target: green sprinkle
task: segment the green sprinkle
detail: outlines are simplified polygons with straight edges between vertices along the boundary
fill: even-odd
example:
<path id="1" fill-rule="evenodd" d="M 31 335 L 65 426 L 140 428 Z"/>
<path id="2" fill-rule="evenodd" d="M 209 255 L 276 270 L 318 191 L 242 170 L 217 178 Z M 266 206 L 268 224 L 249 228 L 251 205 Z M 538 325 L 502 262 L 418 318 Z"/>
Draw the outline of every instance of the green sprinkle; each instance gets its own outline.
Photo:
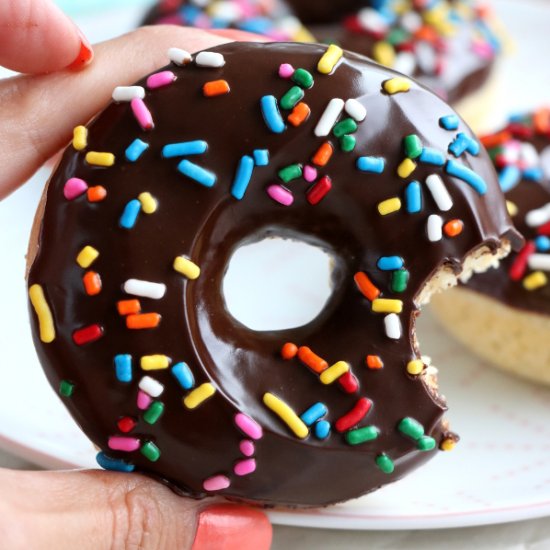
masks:
<path id="1" fill-rule="evenodd" d="M 302 177 L 302 166 L 299 164 L 293 164 L 283 168 L 278 172 L 278 176 L 283 180 L 283 182 L 287 183 L 292 180 Z"/>
<path id="2" fill-rule="evenodd" d="M 413 159 L 417 158 L 422 153 L 423 147 L 421 141 L 416 134 L 410 134 L 404 138 L 404 145 L 405 153 L 408 158 Z"/>
<path id="3" fill-rule="evenodd" d="M 159 401 L 155 401 L 148 408 L 143 415 L 143 419 L 150 424 L 155 424 L 162 415 L 164 411 L 164 404 Z"/>
<path id="4" fill-rule="evenodd" d="M 399 293 L 404 292 L 407 288 L 408 283 L 409 279 L 409 271 L 406 269 L 401 269 L 392 272 L 391 283 L 391 291 Z"/>
<path id="5" fill-rule="evenodd" d="M 294 72 L 291 78 L 295 83 L 304 88 L 308 89 L 312 87 L 314 83 L 313 75 L 308 71 L 302 68 L 297 68 Z"/>
<path id="6" fill-rule="evenodd" d="M 436 446 L 436 442 L 435 439 L 429 436 L 423 436 L 419 438 L 417 442 L 417 446 L 418 450 L 423 451 L 429 451 L 433 450 Z"/>
<path id="7" fill-rule="evenodd" d="M 410 417 L 406 417 L 401 420 L 398 425 L 398 430 L 403 434 L 415 440 L 417 440 L 424 435 L 424 428 L 419 422 L 414 419 Z"/>
<path id="8" fill-rule="evenodd" d="M 383 473 L 390 474 L 394 471 L 394 464 L 392 460 L 384 453 L 377 456 L 375 460 L 376 465 L 378 466 Z"/>
<path id="9" fill-rule="evenodd" d="M 379 436 L 379 430 L 374 426 L 368 426 L 360 428 L 349 431 L 345 434 L 345 438 L 348 444 L 352 445 L 356 445 L 374 440 Z"/>
<path id="10" fill-rule="evenodd" d="M 71 397 L 73 394 L 75 385 L 72 383 L 66 380 L 62 380 L 60 383 L 59 390 L 60 395 L 64 396 L 65 397 Z"/>
<path id="11" fill-rule="evenodd" d="M 159 458 L 161 453 L 158 447 L 154 443 L 149 441 L 143 444 L 140 449 L 141 454 L 145 457 L 152 462 L 156 462 Z"/>
<path id="12" fill-rule="evenodd" d="M 347 134 L 354 133 L 357 129 L 357 123 L 351 118 L 346 118 L 335 125 L 333 129 L 333 133 L 335 137 L 339 138 Z"/>
<path id="13" fill-rule="evenodd" d="M 354 136 L 350 135 L 345 135 L 340 138 L 340 146 L 341 150 L 345 152 L 349 152 L 353 151 L 356 145 L 356 140 Z"/>
<path id="14" fill-rule="evenodd" d="M 388 34 L 385 38 L 387 42 L 394 46 L 406 41 L 409 37 L 409 33 L 403 29 L 397 28 L 393 28 Z"/>
<path id="15" fill-rule="evenodd" d="M 280 101 L 280 105 L 282 109 L 287 109 L 285 110 L 291 109 L 304 97 L 304 93 L 303 89 L 298 86 L 294 86 L 284 94 Z"/>

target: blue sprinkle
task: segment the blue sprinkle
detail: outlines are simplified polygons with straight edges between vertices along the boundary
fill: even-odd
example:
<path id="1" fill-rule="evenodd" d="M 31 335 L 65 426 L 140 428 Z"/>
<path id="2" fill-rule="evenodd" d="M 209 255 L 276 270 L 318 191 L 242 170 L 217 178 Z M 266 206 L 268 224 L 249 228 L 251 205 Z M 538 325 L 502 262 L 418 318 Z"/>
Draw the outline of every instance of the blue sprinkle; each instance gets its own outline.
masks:
<path id="1" fill-rule="evenodd" d="M 196 20 L 202 13 L 200 9 L 196 6 L 188 5 L 184 5 L 179 11 L 180 15 L 188 25 L 193 25 Z"/>
<path id="2" fill-rule="evenodd" d="M 137 199 L 133 199 L 127 203 L 122 214 L 119 222 L 120 226 L 126 229 L 132 229 L 136 223 L 139 213 L 141 209 L 141 202 Z"/>
<path id="3" fill-rule="evenodd" d="M 526 180 L 538 182 L 542 182 L 544 175 L 542 169 L 538 167 L 532 167 L 525 169 L 523 173 L 523 176 Z"/>
<path id="4" fill-rule="evenodd" d="M 419 213 L 422 209 L 422 196 L 420 183 L 417 181 L 411 181 L 406 188 L 405 192 L 406 204 L 406 208 L 407 212 L 412 213 Z"/>
<path id="5" fill-rule="evenodd" d="M 270 131 L 274 133 L 281 133 L 285 131 L 286 127 L 278 108 L 277 99 L 272 95 L 266 95 L 261 98 L 261 109 L 264 120 Z"/>
<path id="6" fill-rule="evenodd" d="M 381 271 L 391 271 L 400 269 L 404 267 L 404 261 L 402 257 L 396 256 L 383 256 L 378 259 L 377 266 Z"/>
<path id="7" fill-rule="evenodd" d="M 208 145 L 206 141 L 202 140 L 191 141 L 176 143 L 172 143 L 164 146 L 162 150 L 162 158 L 170 158 L 182 156 L 203 154 L 207 151 Z"/>
<path id="8" fill-rule="evenodd" d="M 267 166 L 269 163 L 269 151 L 266 149 L 257 149 L 253 151 L 254 163 L 255 161 L 256 166 Z"/>
<path id="9" fill-rule="evenodd" d="M 96 460 L 99 466 L 106 470 L 129 473 L 134 471 L 135 466 L 124 461 L 119 459 L 115 459 L 108 456 L 103 452 L 99 452 L 96 456 Z"/>
<path id="10" fill-rule="evenodd" d="M 420 162 L 437 166 L 443 166 L 445 162 L 445 156 L 439 151 L 433 148 L 424 147 L 418 159 Z"/>
<path id="11" fill-rule="evenodd" d="M 300 417 L 303 422 L 308 426 L 310 426 L 320 419 L 326 415 L 328 411 L 326 406 L 322 402 L 317 402 L 312 406 L 305 411 Z"/>
<path id="12" fill-rule="evenodd" d="M 459 157 L 461 155 L 466 151 L 475 156 L 479 155 L 480 146 L 477 140 L 471 138 L 465 134 L 461 132 L 456 137 L 453 142 L 449 145 L 448 149 L 455 157 Z"/>
<path id="13" fill-rule="evenodd" d="M 453 160 L 448 160 L 445 169 L 448 174 L 464 181 L 474 189 L 481 195 L 485 195 L 487 191 L 487 186 L 483 178 L 467 167 Z"/>
<path id="14" fill-rule="evenodd" d="M 546 236 L 537 236 L 535 239 L 535 245 L 538 252 L 546 252 L 550 250 L 550 238 Z"/>
<path id="15" fill-rule="evenodd" d="M 457 129 L 459 125 L 459 119 L 457 115 L 452 114 L 440 117 L 439 122 L 440 126 L 447 130 L 452 131 Z"/>
<path id="16" fill-rule="evenodd" d="M 504 193 L 508 192 L 518 185 L 521 179 L 521 172 L 519 168 L 513 165 L 508 165 L 501 171 L 498 177 L 501 189 Z"/>
<path id="17" fill-rule="evenodd" d="M 232 186 L 231 193 L 235 199 L 241 200 L 243 197 L 250 182 L 254 167 L 254 159 L 250 156 L 246 155 L 241 157 Z"/>
<path id="18" fill-rule="evenodd" d="M 229 28 L 230 22 L 226 19 L 225 19 L 218 17 L 211 17 L 210 21 L 209 26 L 210 27 L 214 29 L 224 29 Z"/>
<path id="19" fill-rule="evenodd" d="M 137 138 L 128 146 L 125 152 L 126 159 L 131 162 L 136 162 L 145 151 L 149 148 L 149 144 L 144 142 L 138 138 Z"/>
<path id="20" fill-rule="evenodd" d="M 526 117 L 525 113 L 515 113 L 510 115 L 508 119 L 510 123 L 525 123 L 526 119 Z"/>
<path id="21" fill-rule="evenodd" d="M 327 438 L 330 434 L 331 426 L 329 422 L 325 420 L 321 420 L 315 424 L 314 429 L 314 435 L 319 439 L 323 440 Z"/>
<path id="22" fill-rule="evenodd" d="M 238 29 L 245 31 L 262 35 L 266 35 L 273 27 L 273 25 L 270 19 L 266 17 L 255 17 L 253 18 L 246 19 L 236 25 Z"/>
<path id="23" fill-rule="evenodd" d="M 385 166 L 385 159 L 381 157 L 362 156 L 357 159 L 356 165 L 358 169 L 364 172 L 376 173 L 379 174 L 383 173 Z"/>
<path id="24" fill-rule="evenodd" d="M 185 159 L 179 163 L 178 167 L 178 171 L 189 178 L 197 182 L 206 187 L 213 187 L 216 182 L 216 175 L 209 171 Z"/>
<path id="25" fill-rule="evenodd" d="M 171 371 L 173 375 L 184 390 L 189 390 L 194 387 L 195 383 L 193 375 L 190 369 L 187 364 L 183 362 L 179 362 L 172 367 Z"/>
<path id="26" fill-rule="evenodd" d="M 131 355 L 127 354 L 120 354 L 115 356 L 114 360 L 115 366 L 115 371 L 117 380 L 121 382 L 127 383 L 132 381 L 132 359 Z"/>

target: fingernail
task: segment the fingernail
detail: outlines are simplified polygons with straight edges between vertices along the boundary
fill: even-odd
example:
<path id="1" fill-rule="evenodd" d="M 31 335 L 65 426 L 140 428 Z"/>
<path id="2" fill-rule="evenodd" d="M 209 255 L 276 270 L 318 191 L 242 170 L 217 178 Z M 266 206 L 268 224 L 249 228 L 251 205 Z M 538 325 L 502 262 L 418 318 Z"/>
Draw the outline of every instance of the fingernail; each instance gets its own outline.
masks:
<path id="1" fill-rule="evenodd" d="M 81 44 L 79 53 L 76 58 L 68 67 L 70 70 L 78 69 L 82 68 L 87 65 L 91 62 L 94 56 L 93 50 L 88 40 L 79 28 L 78 32 L 80 39 Z"/>
<path id="2" fill-rule="evenodd" d="M 202 511 L 199 516 L 196 534 L 192 550 L 269 550 L 272 538 L 272 527 L 266 515 L 259 510 L 242 506 L 227 504 L 212 505 Z"/>

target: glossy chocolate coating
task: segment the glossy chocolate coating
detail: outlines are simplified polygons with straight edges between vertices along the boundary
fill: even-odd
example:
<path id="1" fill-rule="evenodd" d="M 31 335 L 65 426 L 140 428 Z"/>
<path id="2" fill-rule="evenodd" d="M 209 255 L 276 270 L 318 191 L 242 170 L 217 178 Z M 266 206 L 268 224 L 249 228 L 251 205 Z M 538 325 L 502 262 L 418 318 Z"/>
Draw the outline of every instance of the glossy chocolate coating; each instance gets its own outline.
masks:
<path id="1" fill-rule="evenodd" d="M 37 255 L 29 274 L 29 285 L 41 283 L 55 320 L 57 337 L 50 345 L 40 342 L 35 314 L 31 313 L 36 347 L 50 383 L 57 389 L 61 379 L 75 383 L 74 394 L 63 401 L 86 434 L 109 455 L 135 464 L 137 470 L 159 478 L 186 495 L 204 497 L 203 479 L 225 473 L 232 484 L 219 494 L 244 501 L 295 506 L 324 505 L 359 496 L 398 479 L 433 456 L 437 451 L 422 452 L 395 428 L 402 418 L 414 417 L 439 444 L 447 435 L 440 421 L 447 406 L 431 394 L 421 377 L 408 376 L 405 365 L 419 354 L 412 341 L 417 310 L 415 297 L 438 268 L 447 263 L 458 271 L 466 254 L 483 245 L 495 250 L 506 236 L 517 246 L 519 239 L 508 218 L 493 168 L 483 149 L 477 157 L 466 154 L 458 160 L 484 178 L 489 190 L 483 197 L 461 180 L 446 175 L 442 168 L 420 164 L 410 178 L 400 179 L 395 171 L 403 158 L 402 138 L 415 132 L 425 145 L 444 151 L 455 134 L 438 126 L 439 117 L 453 112 L 442 100 L 414 82 L 409 92 L 387 95 L 380 86 L 395 74 L 360 56 L 346 52 L 332 75 L 319 74 L 316 69 L 325 45 L 233 43 L 212 48 L 226 58 L 223 68 L 169 67 L 178 76 L 173 85 L 147 92 L 145 101 L 155 120 L 155 130 L 141 131 L 127 103 L 111 103 L 89 126 L 88 148 L 80 153 L 69 146 L 49 184 Z M 254 332 L 230 317 L 220 287 L 231 255 L 240 246 L 269 235 L 300 239 L 324 248 L 334 256 L 333 294 L 320 316 L 303 327 L 277 332 Z M 360 426 L 376 425 L 381 435 L 374 441 L 351 447 L 335 429 L 327 440 L 299 439 L 261 401 L 265 392 L 273 392 L 300 414 L 319 400 L 327 406 L 330 424 L 354 407 L 358 397 L 368 397 L 374 404 Z M 260 97 L 271 94 L 279 99 L 293 84 L 277 75 L 282 62 L 311 71 L 316 83 L 304 95 L 312 116 L 300 126 L 276 135 L 267 129 L 260 110 Z M 330 174 L 334 187 L 316 206 L 308 203 L 305 192 L 311 185 L 300 179 L 289 183 L 295 203 L 285 208 L 266 195 L 266 186 L 278 181 L 277 171 L 291 163 L 306 163 L 326 138 L 334 144 L 334 155 L 319 175 Z M 355 134 L 358 143 L 353 153 L 340 151 L 337 138 L 316 137 L 313 131 L 328 102 L 334 97 L 357 98 L 369 111 Z M 411 215 L 404 210 L 382 217 L 376 209 L 379 202 L 394 196 L 403 197 L 405 186 L 413 178 L 421 182 L 431 173 L 440 173 L 455 205 L 448 213 L 439 212 L 423 183 L 423 211 Z M 128 298 L 121 286 L 130 277 L 167 284 L 166 296 L 159 300 L 140 298 L 143 311 L 162 314 L 159 328 L 129 331 L 114 304 Z M 279 350 L 288 341 L 308 346 L 330 364 L 346 360 L 359 381 L 359 393 L 346 395 L 336 384 L 326 386 L 297 359 L 283 361 Z M 165 353 L 174 363 L 185 361 L 193 371 L 197 385 L 210 381 L 218 392 L 194 411 L 181 405 L 185 393 L 168 370 L 140 372 L 140 356 Z M 384 331 L 384 314 L 371 312 L 371 303 L 356 289 L 354 273 L 366 271 L 385 297 L 403 300 L 403 337 L 391 341 Z M 218 175 L 216 185 L 208 189 L 177 172 L 178 159 L 163 159 L 160 152 L 165 144 L 198 139 L 208 141 L 208 152 L 188 159 Z M 239 443 L 244 437 L 234 424 L 234 415 L 241 410 L 263 426 L 264 437 L 256 442 L 256 472 L 242 478 L 232 473 L 233 464 L 241 458 Z M 137 451 L 128 453 L 109 450 L 107 437 L 118 434 L 116 421 L 126 414 L 139 420 L 131 435 L 155 442 L 162 454 L 154 464 Z M 135 403 L 139 379 L 146 373 L 164 384 L 165 413 L 155 425 L 144 423 Z M 270 165 L 256 167 L 243 200 L 237 200 L 229 194 L 239 159 L 256 149 L 269 149 Z M 81 281 L 84 271 L 74 260 L 84 245 L 94 246 L 101 254 L 90 268 L 100 274 L 104 286 L 98 296 L 86 296 Z M 146 190 L 158 199 L 158 211 L 148 216 L 141 213 L 133 230 L 121 229 L 118 221 L 126 204 Z M 457 237 L 429 243 L 426 234 L 427 216 L 436 213 L 464 221 L 464 231 Z M 407 289 L 399 294 L 390 292 L 390 272 L 376 268 L 380 256 L 401 255 L 411 276 Z M 90 185 L 104 185 L 108 194 L 103 202 L 90 204 L 84 195 L 70 202 L 63 197 L 63 186 L 69 177 L 80 177 Z M 104 337 L 79 348 L 70 338 L 75 329 L 94 323 L 103 325 Z M 172 269 L 173 259 L 185 254 L 201 267 L 200 278 L 190 282 Z M 117 382 L 113 362 L 115 354 L 132 354 L 134 370 L 132 383 Z M 360 173 L 355 162 L 361 154 L 385 158 L 383 174 Z M 86 164 L 85 151 L 114 152 L 117 163 L 109 169 Z M 232 90 L 226 95 L 206 99 L 201 93 L 204 82 L 225 78 Z M 125 161 L 124 150 L 137 136 L 151 145 L 135 164 Z M 393 474 L 383 473 L 374 462 L 384 452 L 396 463 Z M 366 354 L 380 355 L 385 367 L 370 371 L 365 364 Z M 472 135 L 462 120 L 458 129 Z"/>

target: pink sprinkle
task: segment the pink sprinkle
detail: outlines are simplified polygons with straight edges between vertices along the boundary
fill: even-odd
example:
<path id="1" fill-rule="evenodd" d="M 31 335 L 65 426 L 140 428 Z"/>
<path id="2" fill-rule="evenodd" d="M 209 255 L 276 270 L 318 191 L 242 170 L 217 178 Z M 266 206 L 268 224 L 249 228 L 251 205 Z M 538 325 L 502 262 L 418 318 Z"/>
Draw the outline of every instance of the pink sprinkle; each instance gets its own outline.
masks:
<path id="1" fill-rule="evenodd" d="M 152 402 L 152 398 L 146 393 L 140 390 L 138 391 L 137 400 L 137 407 L 141 410 L 145 410 L 149 407 Z"/>
<path id="2" fill-rule="evenodd" d="M 234 469 L 234 473 L 239 476 L 245 476 L 250 474 L 255 471 L 256 467 L 256 462 L 254 458 L 249 458 L 240 461 L 235 464 Z"/>
<path id="3" fill-rule="evenodd" d="M 494 57 L 494 52 L 490 44 L 483 42 L 477 41 L 472 44 L 472 48 L 475 53 L 481 57 L 485 59 L 490 59 Z"/>
<path id="4" fill-rule="evenodd" d="M 237 413 L 234 419 L 237 426 L 243 433 L 252 439 L 257 440 L 263 438 L 263 431 L 261 426 L 254 420 L 248 416 L 243 413 Z"/>
<path id="5" fill-rule="evenodd" d="M 280 204 L 285 206 L 289 206 L 293 203 L 294 199 L 292 193 L 288 190 L 277 184 L 274 184 L 269 186 L 266 190 L 268 194 L 272 199 Z"/>
<path id="6" fill-rule="evenodd" d="M 153 129 L 154 125 L 151 113 L 141 98 L 135 98 L 131 100 L 131 107 L 135 117 L 142 129 L 147 130 Z"/>
<path id="7" fill-rule="evenodd" d="M 88 186 L 84 180 L 77 178 L 70 178 L 65 184 L 63 193 L 67 200 L 72 200 L 78 197 L 87 191 Z"/>
<path id="8" fill-rule="evenodd" d="M 317 169 L 309 165 L 305 165 L 303 172 L 303 175 L 304 179 L 308 182 L 314 182 L 317 177 Z"/>
<path id="9" fill-rule="evenodd" d="M 168 70 L 156 73 L 148 77 L 147 82 L 147 87 L 150 89 L 154 89 L 166 86 L 172 84 L 177 78 L 175 74 L 171 71 Z"/>
<path id="10" fill-rule="evenodd" d="M 138 450 L 140 446 L 140 441 L 136 438 L 117 436 L 113 436 L 109 438 L 108 443 L 109 448 L 113 450 L 128 452 L 132 452 Z"/>
<path id="11" fill-rule="evenodd" d="M 247 457 L 249 457 L 253 455 L 255 451 L 255 446 L 253 442 L 249 440 L 242 440 L 239 445 L 240 450 L 243 455 Z"/>
<path id="12" fill-rule="evenodd" d="M 286 79 L 291 78 L 294 72 L 294 70 L 293 66 L 287 63 L 284 63 L 280 65 L 279 69 L 279 73 L 278 73 L 280 77 Z"/>
<path id="13" fill-rule="evenodd" d="M 217 475 L 211 477 L 204 480 L 203 485 L 204 490 L 209 491 L 217 491 L 228 488 L 230 485 L 230 480 L 226 476 L 222 475 Z"/>

